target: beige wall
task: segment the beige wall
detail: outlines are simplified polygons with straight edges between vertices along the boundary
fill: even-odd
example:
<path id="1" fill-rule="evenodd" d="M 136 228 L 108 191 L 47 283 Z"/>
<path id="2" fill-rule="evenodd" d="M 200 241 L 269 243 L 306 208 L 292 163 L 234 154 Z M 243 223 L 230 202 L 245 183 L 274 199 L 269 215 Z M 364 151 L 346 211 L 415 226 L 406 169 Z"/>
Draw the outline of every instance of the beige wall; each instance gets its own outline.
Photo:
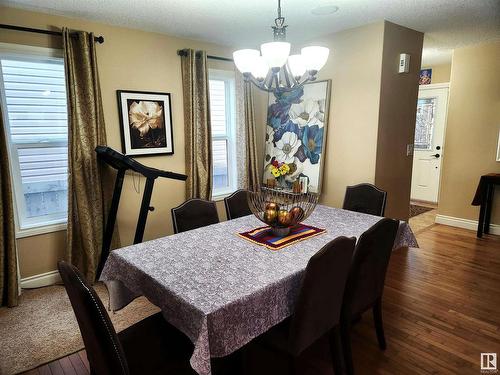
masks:
<path id="1" fill-rule="evenodd" d="M 344 198 L 346 186 L 363 182 L 374 182 L 376 158 L 380 88 L 384 23 L 379 22 L 324 37 L 318 42 L 330 48 L 330 57 L 325 67 L 320 71 L 319 79 L 332 79 L 332 89 L 326 147 L 322 199 L 323 204 L 341 207 Z"/>
<path id="2" fill-rule="evenodd" d="M 422 66 L 422 69 L 432 69 L 432 77 L 431 82 L 432 84 L 441 83 L 446 83 L 450 82 L 451 70 L 451 62 L 450 64 L 428 65 L 426 65 Z"/>
<path id="3" fill-rule="evenodd" d="M 317 41 L 330 48 L 331 55 L 327 64 L 320 72 L 319 79 L 332 79 L 332 93 L 326 151 L 322 199 L 323 203 L 341 208 L 343 202 L 346 186 L 364 182 L 375 183 L 388 192 L 387 216 L 403 219 L 408 219 L 412 158 L 406 156 L 406 144 L 413 143 L 418 83 L 423 37 L 422 33 L 384 21 L 341 32 L 323 38 Z M 411 72 L 407 74 L 397 74 L 399 56 L 402 52 L 411 54 Z"/>
<path id="4" fill-rule="evenodd" d="M 327 36 L 316 41 L 331 48 L 331 55 L 328 62 L 319 75 L 319 79 L 332 79 L 332 93 L 323 186 L 323 203 L 338 207 L 342 205 L 346 186 L 362 182 L 376 182 L 377 144 L 379 140 L 379 110 L 386 102 L 381 100 L 382 71 L 388 60 L 392 66 L 393 55 L 384 51 L 386 22 L 378 22 L 373 24 Z M 171 92 L 172 98 L 175 155 L 143 158 L 138 159 L 143 163 L 158 168 L 184 173 L 184 148 L 182 96 L 180 60 L 176 53 L 178 49 L 188 47 L 205 49 L 211 54 L 229 56 L 229 49 L 215 45 L 73 19 L 0 7 L 0 22 L 47 29 L 64 26 L 91 31 L 105 37 L 105 44 L 98 46 L 98 57 L 105 118 L 109 145 L 120 150 L 120 141 L 116 90 L 123 89 Z M 55 269 L 56 261 L 64 251 L 64 231 L 18 240 L 20 258 L 21 276 L 25 277 Z M 184 184 L 180 182 L 157 180 L 151 204 L 157 208 L 149 216 L 144 239 L 151 239 L 171 233 L 170 209 L 184 201 Z M 141 194 L 135 193 L 132 176 L 127 176 L 123 189 L 122 202 L 118 215 L 118 224 L 123 245 L 130 244 L 134 233 L 144 180 L 140 180 Z M 42 46 L 61 47 L 59 38 L 0 30 L 0 42 L 6 42 Z M 267 94 L 254 89 L 255 111 L 257 123 L 258 151 L 262 162 L 267 106 Z M 222 205 L 218 206 L 223 219 Z"/>
<path id="5" fill-rule="evenodd" d="M 407 145 L 414 142 L 415 123 L 421 55 L 423 42 L 423 34 L 419 32 L 389 22 L 385 22 L 380 98 L 375 179 L 375 185 L 388 192 L 385 216 L 404 220 L 408 219 L 413 156 L 407 156 Z M 410 54 L 410 73 L 398 73 L 398 65 L 400 52 Z"/>
<path id="6" fill-rule="evenodd" d="M 479 209 L 470 204 L 474 195 L 479 178 L 483 174 L 495 172 L 500 174 L 500 162 L 495 162 L 500 123 L 500 42 L 497 42 L 454 50 L 452 63 L 448 115 L 443 161 L 442 176 L 439 201 L 438 214 L 467 219 L 477 220 Z M 500 224 L 500 189 L 497 189 L 492 218 L 492 223 Z"/>
<path id="7" fill-rule="evenodd" d="M 211 54 L 222 56 L 230 56 L 230 50 L 220 46 L 151 33 L 94 23 L 81 20 L 24 11 L 10 8 L 0 7 L 0 23 L 47 29 L 59 28 L 63 26 L 90 31 L 105 37 L 105 43 L 97 47 L 99 69 L 108 143 L 111 147 L 121 150 L 119 123 L 116 99 L 116 90 L 123 89 L 147 91 L 168 92 L 172 94 L 173 129 L 175 154 L 171 156 L 141 157 L 138 161 L 153 167 L 182 173 L 185 171 L 183 113 L 180 59 L 175 51 L 187 47 L 205 49 Z M 64 251 L 64 231 L 18 240 L 21 278 L 56 269 L 56 262 Z M 144 238 L 151 239 L 166 235 L 172 232 L 170 209 L 184 201 L 184 183 L 176 181 L 157 179 L 151 201 L 156 210 L 149 215 Z M 124 183 L 120 208 L 118 214 L 118 223 L 122 244 L 126 245 L 132 242 L 145 179 L 135 178 L 135 182 L 140 184 L 140 193 L 135 193 L 132 176 L 127 176 Z M 13 43 L 60 48 L 61 38 L 28 33 L 0 30 L 0 42 Z"/>

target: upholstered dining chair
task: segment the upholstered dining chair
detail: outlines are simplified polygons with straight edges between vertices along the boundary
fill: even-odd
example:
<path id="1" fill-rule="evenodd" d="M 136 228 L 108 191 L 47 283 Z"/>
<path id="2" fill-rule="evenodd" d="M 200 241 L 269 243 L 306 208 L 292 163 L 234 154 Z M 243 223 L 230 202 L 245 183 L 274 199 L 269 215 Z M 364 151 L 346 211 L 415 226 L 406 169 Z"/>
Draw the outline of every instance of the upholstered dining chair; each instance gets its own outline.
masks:
<path id="1" fill-rule="evenodd" d="M 190 365 L 189 360 L 193 350 L 193 345 L 185 335 L 166 322 L 161 313 L 155 314 L 133 325 L 117 334 L 106 310 L 96 292 L 75 267 L 63 261 L 59 261 L 58 268 L 76 317 L 84 343 L 91 370 L 91 375 L 168 374 L 196 374 Z"/>
<path id="2" fill-rule="evenodd" d="M 382 318 L 382 297 L 386 273 L 399 225 L 398 221 L 385 218 L 375 224 L 360 236 L 354 252 L 353 259 L 348 279 L 346 284 L 341 319 L 341 334 L 346 370 L 349 375 L 354 373 L 350 339 L 350 330 L 353 317 L 357 317 L 370 308 L 373 312 L 374 322 L 379 346 L 382 350 L 386 350 L 386 344 Z"/>
<path id="3" fill-rule="evenodd" d="M 342 357 L 339 324 L 345 284 L 347 279 L 355 245 L 356 238 L 338 237 L 326 245 L 319 251 L 311 257 L 306 268 L 296 303 L 294 313 L 290 318 L 279 324 L 257 338 L 253 344 L 268 351 L 272 351 L 274 357 L 279 356 L 286 359 L 284 363 L 288 368 L 265 369 L 266 373 L 280 374 L 285 373 L 300 373 L 300 356 L 319 339 L 328 336 L 332 364 L 337 375 L 342 374 Z M 251 366 L 257 362 L 247 357 L 244 364 Z M 251 369 L 250 373 L 263 373 L 264 370 Z M 265 366 L 274 366 L 269 363 Z M 250 348 L 247 353 L 252 352 Z"/>
<path id="4" fill-rule="evenodd" d="M 224 199 L 225 209 L 226 209 L 227 219 L 229 220 L 252 214 L 252 213 L 249 207 L 247 198 L 249 191 L 243 189 L 239 189 Z"/>
<path id="5" fill-rule="evenodd" d="M 171 209 L 174 233 L 178 233 L 194 229 L 213 224 L 219 223 L 219 219 L 215 202 L 196 198 L 192 199 L 189 199 L 179 206 Z"/>
<path id="6" fill-rule="evenodd" d="M 343 205 L 343 209 L 379 216 L 384 216 L 386 203 L 387 193 L 374 185 L 366 183 L 356 185 L 347 187 Z"/>

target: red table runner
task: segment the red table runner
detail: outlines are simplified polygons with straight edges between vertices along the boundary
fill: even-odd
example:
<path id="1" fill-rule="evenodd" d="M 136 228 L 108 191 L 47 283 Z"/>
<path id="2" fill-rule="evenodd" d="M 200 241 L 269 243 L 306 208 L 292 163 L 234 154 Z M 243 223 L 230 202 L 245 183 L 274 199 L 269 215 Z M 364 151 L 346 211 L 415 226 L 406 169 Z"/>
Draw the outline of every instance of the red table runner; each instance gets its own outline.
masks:
<path id="1" fill-rule="evenodd" d="M 270 226 L 259 227 L 250 231 L 239 233 L 239 236 L 259 245 L 264 246 L 272 250 L 277 250 L 306 239 L 315 236 L 325 233 L 326 229 L 321 229 L 316 227 L 303 224 L 299 224 L 292 228 L 287 236 L 281 237 L 274 235 Z"/>

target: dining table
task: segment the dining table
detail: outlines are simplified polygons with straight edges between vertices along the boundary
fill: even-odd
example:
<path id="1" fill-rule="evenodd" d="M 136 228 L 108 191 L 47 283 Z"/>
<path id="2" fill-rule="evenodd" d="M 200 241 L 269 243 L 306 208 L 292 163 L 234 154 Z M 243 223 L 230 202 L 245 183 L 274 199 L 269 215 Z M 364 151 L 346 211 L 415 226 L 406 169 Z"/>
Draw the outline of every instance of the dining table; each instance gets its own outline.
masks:
<path id="1" fill-rule="evenodd" d="M 200 375 L 211 375 L 211 358 L 227 356 L 292 315 L 304 272 L 310 258 L 325 245 L 337 237 L 342 236 L 359 238 L 363 233 L 382 218 L 366 214 L 321 205 L 317 205 L 314 211 L 303 223 L 327 230 L 322 234 L 309 238 L 278 250 L 272 250 L 243 238 L 237 235 L 263 225 L 254 215 L 242 217 L 114 250 L 109 255 L 100 278 L 106 285 L 110 296 L 110 309 L 114 311 L 121 309 L 137 297 L 143 296 L 160 308 L 165 319 L 192 340 L 194 348 L 190 361 L 192 368 Z M 401 220 L 394 244 L 394 252 L 403 247 L 418 247 L 418 243 L 407 222 Z"/>

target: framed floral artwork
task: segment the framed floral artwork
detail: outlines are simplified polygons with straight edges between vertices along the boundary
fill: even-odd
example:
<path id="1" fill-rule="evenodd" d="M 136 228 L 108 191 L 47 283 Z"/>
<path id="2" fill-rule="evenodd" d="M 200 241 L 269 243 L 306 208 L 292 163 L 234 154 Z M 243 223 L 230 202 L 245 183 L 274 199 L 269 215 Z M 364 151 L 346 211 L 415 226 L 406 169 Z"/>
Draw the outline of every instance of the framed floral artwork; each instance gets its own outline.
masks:
<path id="1" fill-rule="evenodd" d="M 117 93 L 123 154 L 131 156 L 138 156 L 168 154 L 174 154 L 173 141 L 172 116 L 171 111 L 171 102 L 169 93 L 162 93 L 118 90 Z"/>
<path id="2" fill-rule="evenodd" d="M 267 184 L 270 179 L 275 179 L 280 187 L 286 189 L 292 189 L 295 181 L 307 182 L 307 187 L 309 191 L 320 193 L 322 180 L 328 122 L 331 85 L 331 80 L 325 80 L 306 84 L 302 87 L 289 91 L 280 91 L 269 95 L 265 148 L 263 182 Z M 276 165 L 282 175 L 277 176 Z M 288 167 L 283 167 L 284 163 Z"/>

